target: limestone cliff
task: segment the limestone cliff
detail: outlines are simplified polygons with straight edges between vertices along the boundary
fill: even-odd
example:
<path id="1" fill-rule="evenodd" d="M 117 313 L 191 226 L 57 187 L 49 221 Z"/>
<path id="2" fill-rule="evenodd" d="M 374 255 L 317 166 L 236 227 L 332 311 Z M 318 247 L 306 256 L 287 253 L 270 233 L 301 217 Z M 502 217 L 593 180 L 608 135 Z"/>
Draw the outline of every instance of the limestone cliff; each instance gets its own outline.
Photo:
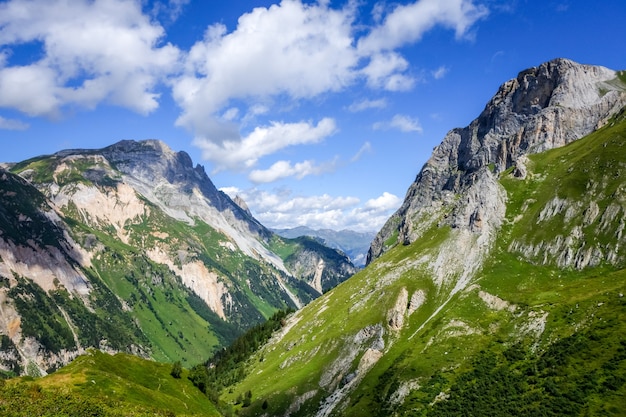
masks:
<path id="1" fill-rule="evenodd" d="M 372 243 L 368 256 L 368 263 L 398 243 L 408 244 L 418 239 L 428 220 L 437 221 L 441 212 L 447 212 L 444 222 L 450 226 L 478 230 L 488 218 L 484 214 L 485 201 L 474 201 L 466 194 L 480 182 L 489 183 L 485 179 L 515 166 L 517 175 L 524 175 L 524 156 L 565 145 L 590 133 L 602 125 L 626 104 L 626 85 L 620 79 L 617 72 L 600 66 L 582 65 L 566 59 L 557 59 L 520 72 L 518 76 L 502 85 L 479 116 L 469 126 L 451 130 L 426 163 L 408 191 L 403 204 L 384 226 Z M 493 195 L 484 190 L 478 190 L 482 199 L 490 199 Z"/>

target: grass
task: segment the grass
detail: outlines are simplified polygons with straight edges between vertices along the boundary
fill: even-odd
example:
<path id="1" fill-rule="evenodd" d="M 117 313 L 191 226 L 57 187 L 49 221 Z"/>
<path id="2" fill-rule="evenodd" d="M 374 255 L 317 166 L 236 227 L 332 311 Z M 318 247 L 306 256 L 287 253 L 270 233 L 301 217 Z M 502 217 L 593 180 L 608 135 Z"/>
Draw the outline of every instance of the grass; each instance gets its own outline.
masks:
<path id="1" fill-rule="evenodd" d="M 191 384 L 187 377 L 187 371 L 183 370 L 180 380 L 170 376 L 171 365 L 161 364 L 124 354 L 111 355 L 93 350 L 55 373 L 40 379 L 25 379 L 8 381 L 0 386 L 0 390 L 4 394 L 0 404 L 0 414 L 12 416 L 44 415 L 44 411 L 49 415 L 144 416 L 151 415 L 174 416 L 220 416 L 213 404 Z"/>

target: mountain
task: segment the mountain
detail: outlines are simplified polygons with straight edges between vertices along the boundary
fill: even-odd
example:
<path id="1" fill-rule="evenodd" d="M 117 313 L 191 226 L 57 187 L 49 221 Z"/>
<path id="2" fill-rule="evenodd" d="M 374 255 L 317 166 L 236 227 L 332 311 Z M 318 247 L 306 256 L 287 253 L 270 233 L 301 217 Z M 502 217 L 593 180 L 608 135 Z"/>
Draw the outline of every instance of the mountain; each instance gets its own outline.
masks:
<path id="1" fill-rule="evenodd" d="M 0 367 L 15 373 L 44 374 L 65 364 L 92 346 L 108 352 L 126 352 L 163 361 L 181 360 L 185 365 L 199 362 L 216 349 L 226 345 L 247 328 L 268 318 L 278 309 L 299 308 L 356 272 L 347 256 L 317 243 L 286 239 L 271 232 L 225 194 L 217 190 L 200 165 L 194 167 L 190 158 L 185 152 L 174 152 L 159 140 L 123 141 L 100 150 L 68 150 L 9 165 L 0 170 L 0 329 L 1 339 Z"/>
<path id="2" fill-rule="evenodd" d="M 398 212 L 390 219 L 372 243 L 367 267 L 291 316 L 267 344 L 246 361 L 245 377 L 222 392 L 221 400 L 231 403 L 240 415 L 324 416 L 575 415 L 621 415 L 626 394 L 626 233 L 626 73 L 557 59 L 524 71 L 502 85 L 480 115 L 469 126 L 450 131 L 417 176 Z M 246 392 L 250 397 L 245 407 L 236 401 Z"/>
<path id="3" fill-rule="evenodd" d="M 365 265 L 366 257 L 372 241 L 376 234 L 373 232 L 357 232 L 350 230 L 345 230 L 337 231 L 329 229 L 320 229 L 316 230 L 303 226 L 287 229 L 271 229 L 275 233 L 286 238 L 295 238 L 303 236 L 308 236 L 319 239 L 325 245 L 331 248 L 337 249 L 348 255 L 352 263 L 356 266 L 361 267 Z"/>

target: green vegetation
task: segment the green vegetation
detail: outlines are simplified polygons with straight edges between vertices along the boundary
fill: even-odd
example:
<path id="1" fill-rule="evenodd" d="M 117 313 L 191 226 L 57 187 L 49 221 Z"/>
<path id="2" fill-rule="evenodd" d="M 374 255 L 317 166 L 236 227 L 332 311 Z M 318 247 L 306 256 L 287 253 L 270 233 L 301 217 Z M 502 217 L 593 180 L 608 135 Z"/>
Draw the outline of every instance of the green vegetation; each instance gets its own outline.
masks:
<path id="1" fill-rule="evenodd" d="M 229 346 L 218 351 L 209 359 L 205 363 L 194 366 L 190 372 L 189 379 L 203 392 L 207 394 L 217 402 L 220 392 L 226 387 L 236 383 L 246 376 L 246 361 L 263 345 L 267 342 L 274 332 L 284 326 L 286 316 L 292 312 L 288 310 L 277 312 L 265 322 L 251 328 L 238 338 Z"/>
<path id="2" fill-rule="evenodd" d="M 36 379 L 17 379 L 4 382 L 0 380 L 0 415 L 9 417 L 34 416 L 97 416 L 101 417 L 164 416 L 220 416 L 210 401 L 193 387 L 186 377 L 188 372 L 181 369 L 181 378 L 177 379 L 170 375 L 170 366 L 141 359 L 130 355 L 118 354 L 113 356 L 94 350 L 88 354 L 78 358 L 68 366 L 44 378 Z"/>
<path id="3" fill-rule="evenodd" d="M 517 344 L 498 354 L 496 348 L 481 352 L 473 361 L 471 371 L 461 374 L 446 394 L 446 401 L 437 401 L 425 415 L 432 416 L 466 415 L 518 416 L 561 415 L 623 415 L 623 401 L 626 396 L 626 341 L 620 336 L 626 334 L 626 301 L 622 298 L 612 297 L 610 302 L 602 306 L 599 312 L 602 316 L 587 328 L 572 335 L 558 340 L 538 355 L 528 346 Z M 432 377 L 429 385 L 436 384 L 437 377 Z"/>
<path id="4" fill-rule="evenodd" d="M 72 331 L 59 310 L 52 301 L 40 287 L 29 280 L 16 276 L 18 284 L 9 290 L 8 295 L 14 300 L 17 311 L 20 313 L 22 322 L 22 332 L 25 337 L 35 337 L 48 350 L 55 353 L 59 353 L 63 349 L 69 349 L 75 347 Z"/>
<path id="5" fill-rule="evenodd" d="M 4 177 L 0 183 L 0 228 L 4 239 L 9 239 L 19 245 L 29 246 L 33 243 L 42 247 L 49 246 L 59 249 L 64 254 L 67 249 L 62 245 L 66 241 L 61 229 L 50 220 L 44 213 L 53 210 L 48 204 L 44 195 L 21 178 L 16 175 L 4 171 L 0 174 Z"/>

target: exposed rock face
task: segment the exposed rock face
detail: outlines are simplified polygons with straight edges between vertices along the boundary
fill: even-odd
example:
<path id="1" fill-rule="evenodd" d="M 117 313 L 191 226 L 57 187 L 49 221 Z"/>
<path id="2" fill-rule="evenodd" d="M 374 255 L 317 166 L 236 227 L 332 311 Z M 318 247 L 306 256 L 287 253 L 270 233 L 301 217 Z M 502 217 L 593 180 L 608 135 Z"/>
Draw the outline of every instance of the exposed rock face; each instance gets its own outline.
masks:
<path id="1" fill-rule="evenodd" d="M 388 249 L 389 239 L 397 232 L 397 242 L 407 244 L 417 240 L 424 227 L 424 219 L 447 208 L 458 212 L 457 196 L 465 196 L 468 190 L 492 172 L 496 174 L 516 165 L 519 177 L 525 175 L 525 155 L 563 146 L 584 136 L 601 126 L 626 104 L 626 86 L 619 82 L 615 71 L 602 67 L 577 64 L 565 59 L 557 59 L 519 73 L 518 77 L 503 84 L 477 119 L 468 126 L 450 131 L 425 165 L 408 191 L 404 203 L 385 225 L 372 243 L 368 256 L 368 264 Z M 477 231 L 485 220 L 479 204 L 466 204 L 462 211 L 471 213 L 469 223 L 459 222 L 458 216 L 447 217 L 444 222 L 455 227 L 465 227 Z M 478 190 L 478 194 L 488 199 L 487 190 Z"/>

